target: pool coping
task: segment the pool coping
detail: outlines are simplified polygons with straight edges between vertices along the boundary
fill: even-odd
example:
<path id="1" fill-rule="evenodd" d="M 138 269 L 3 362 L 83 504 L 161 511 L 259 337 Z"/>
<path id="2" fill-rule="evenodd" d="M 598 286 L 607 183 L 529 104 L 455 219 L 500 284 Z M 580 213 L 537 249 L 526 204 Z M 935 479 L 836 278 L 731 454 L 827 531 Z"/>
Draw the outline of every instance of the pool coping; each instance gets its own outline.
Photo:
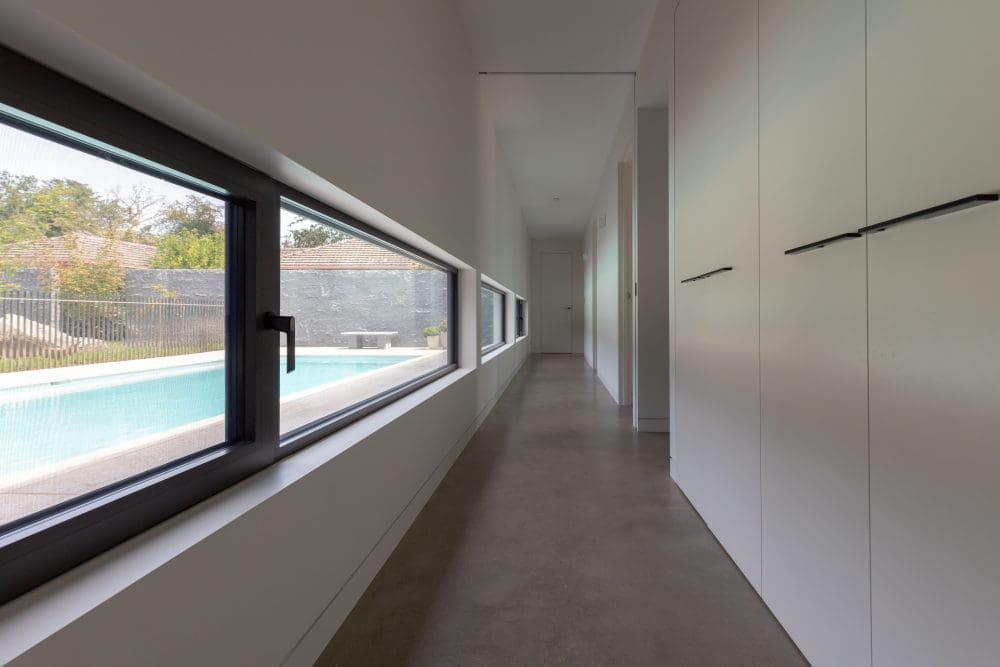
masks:
<path id="1" fill-rule="evenodd" d="M 122 374 L 150 371 L 164 370 L 176 367 L 221 361 L 225 360 L 225 352 L 220 350 L 208 352 L 166 356 L 143 359 L 24 371 L 18 371 L 0 374 L 0 390 L 15 389 L 31 386 L 102 378 Z M 396 356 L 402 354 L 426 354 L 440 352 L 443 348 L 412 347 L 376 348 L 353 348 L 322 346 L 310 347 L 300 346 L 297 350 L 297 356 L 326 355 L 335 354 L 345 356 Z M 280 355 L 285 357 L 285 348 L 280 348 Z"/>

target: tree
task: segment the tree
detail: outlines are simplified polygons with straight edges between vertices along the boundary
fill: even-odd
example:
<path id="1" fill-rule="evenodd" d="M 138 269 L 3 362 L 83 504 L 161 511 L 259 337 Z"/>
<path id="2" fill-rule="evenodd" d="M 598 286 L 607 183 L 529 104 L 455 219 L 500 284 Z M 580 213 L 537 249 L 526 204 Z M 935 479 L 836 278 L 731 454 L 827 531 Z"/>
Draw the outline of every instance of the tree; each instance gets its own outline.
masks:
<path id="1" fill-rule="evenodd" d="M 157 210 L 162 204 L 164 198 L 154 196 L 148 187 L 134 186 L 124 194 L 117 188 L 113 189 L 101 203 L 99 209 L 103 227 L 101 236 L 135 242 L 151 242 L 152 230 L 155 226 L 159 214 Z"/>
<path id="2" fill-rule="evenodd" d="M 34 177 L 14 175 L 4 171 L 0 176 L 0 218 L 7 237 L 16 236 L 15 240 L 31 240 L 43 236 L 56 237 L 79 231 L 97 232 L 101 227 L 101 206 L 103 201 L 89 186 L 67 179 L 53 179 L 41 182 Z"/>
<path id="3" fill-rule="evenodd" d="M 60 306 L 60 327 L 71 335 L 108 340 L 118 340 L 123 335 L 126 316 L 126 306 L 120 302 L 125 283 L 125 271 L 117 257 L 112 253 L 110 239 L 99 257 L 93 260 L 81 260 L 74 250 L 69 261 L 55 267 L 52 284 L 66 301 Z"/>
<path id="4" fill-rule="evenodd" d="M 221 231 L 206 235 L 202 235 L 190 229 L 185 229 L 167 234 L 156 240 L 156 252 L 151 263 L 151 268 L 170 269 L 224 269 L 225 255 L 225 242 L 224 235 Z"/>
<path id="5" fill-rule="evenodd" d="M 32 216 L 28 214 L 34 196 L 38 189 L 38 181 L 34 177 L 18 176 L 5 171 L 0 173 L 0 244 L 5 244 L 35 240 L 43 235 L 41 230 Z"/>
<path id="6" fill-rule="evenodd" d="M 53 287 L 57 287 L 63 297 L 90 299 L 108 299 L 118 297 L 125 286 L 125 271 L 116 257 L 105 255 L 92 261 L 82 260 L 74 257 L 67 262 L 56 267 Z"/>
<path id="7" fill-rule="evenodd" d="M 156 226 L 167 234 L 190 232 L 198 236 L 208 236 L 222 232 L 224 228 L 223 213 L 220 206 L 205 197 L 194 195 L 188 195 L 184 201 L 176 202 L 164 208 L 157 217 Z"/>
<path id="8" fill-rule="evenodd" d="M 289 232 L 283 242 L 285 248 L 312 248 L 331 244 L 347 238 L 347 234 L 327 225 L 309 222 L 304 217 L 297 217 L 289 226 Z M 306 227 L 297 229 L 293 226 L 307 223 Z"/>

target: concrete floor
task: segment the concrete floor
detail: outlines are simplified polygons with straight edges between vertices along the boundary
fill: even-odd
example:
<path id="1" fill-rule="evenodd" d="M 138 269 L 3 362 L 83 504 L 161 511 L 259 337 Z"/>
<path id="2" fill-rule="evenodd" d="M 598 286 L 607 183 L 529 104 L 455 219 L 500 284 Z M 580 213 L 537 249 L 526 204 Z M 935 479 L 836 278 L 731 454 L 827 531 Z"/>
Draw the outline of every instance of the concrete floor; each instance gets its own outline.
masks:
<path id="1" fill-rule="evenodd" d="M 801 665 L 803 658 L 669 477 L 667 436 L 631 432 L 630 409 L 618 408 L 578 356 L 534 356 L 527 362 L 322 655 L 317 665 Z"/>

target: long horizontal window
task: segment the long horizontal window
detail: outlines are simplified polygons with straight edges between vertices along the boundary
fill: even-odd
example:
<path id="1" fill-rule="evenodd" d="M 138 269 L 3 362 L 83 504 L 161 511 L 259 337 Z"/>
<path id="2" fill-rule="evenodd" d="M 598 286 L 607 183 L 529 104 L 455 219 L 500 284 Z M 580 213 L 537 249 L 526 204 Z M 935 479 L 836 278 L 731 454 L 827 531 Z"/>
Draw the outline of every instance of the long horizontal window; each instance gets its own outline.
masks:
<path id="1" fill-rule="evenodd" d="M 491 286 L 483 283 L 480 290 L 480 344 L 482 353 L 488 353 L 504 345 L 506 341 L 506 294 Z"/>
<path id="2" fill-rule="evenodd" d="M 0 107 L 0 604 L 264 468 L 296 450 L 455 369 L 456 273 L 453 269 L 190 138 L 0 46 Z"/>
<path id="3" fill-rule="evenodd" d="M 287 202 L 281 212 L 281 313 L 295 318 L 294 370 L 289 371 L 287 338 L 281 350 L 280 423 L 282 436 L 286 438 L 348 413 L 356 407 L 449 367 L 452 359 L 451 329 L 452 273 L 410 253 L 406 253 L 321 213 Z"/>
<path id="4" fill-rule="evenodd" d="M 0 121 L 0 474 L 0 526 L 17 521 L 226 441 L 226 226 L 224 201 Z"/>

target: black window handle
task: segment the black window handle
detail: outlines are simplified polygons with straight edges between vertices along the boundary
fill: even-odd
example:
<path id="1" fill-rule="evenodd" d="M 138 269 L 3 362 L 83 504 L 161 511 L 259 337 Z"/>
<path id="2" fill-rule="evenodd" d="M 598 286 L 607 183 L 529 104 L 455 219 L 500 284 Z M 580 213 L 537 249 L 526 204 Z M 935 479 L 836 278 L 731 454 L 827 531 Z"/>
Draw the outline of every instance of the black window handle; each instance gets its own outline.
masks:
<path id="1" fill-rule="evenodd" d="M 681 281 L 681 283 L 689 283 L 711 277 L 715 275 L 731 271 L 733 270 L 733 266 L 729 266 L 713 270 Z"/>
<path id="2" fill-rule="evenodd" d="M 265 326 L 269 329 L 285 333 L 286 335 L 286 373 L 292 373 L 295 369 L 295 318 L 292 316 L 282 316 L 272 313 L 265 314 Z"/>
<path id="3" fill-rule="evenodd" d="M 1000 195 L 993 193 L 991 194 L 979 194 L 973 195 L 925 209 L 861 228 L 857 231 L 863 234 L 883 231 L 893 226 L 917 220 L 928 219 L 942 216 L 970 208 L 998 201 Z"/>
<path id="4" fill-rule="evenodd" d="M 862 237 L 861 232 L 848 232 L 811 243 L 793 248 L 785 251 L 784 255 L 795 255 L 814 250 L 820 249 L 832 244 L 856 238 Z"/>

